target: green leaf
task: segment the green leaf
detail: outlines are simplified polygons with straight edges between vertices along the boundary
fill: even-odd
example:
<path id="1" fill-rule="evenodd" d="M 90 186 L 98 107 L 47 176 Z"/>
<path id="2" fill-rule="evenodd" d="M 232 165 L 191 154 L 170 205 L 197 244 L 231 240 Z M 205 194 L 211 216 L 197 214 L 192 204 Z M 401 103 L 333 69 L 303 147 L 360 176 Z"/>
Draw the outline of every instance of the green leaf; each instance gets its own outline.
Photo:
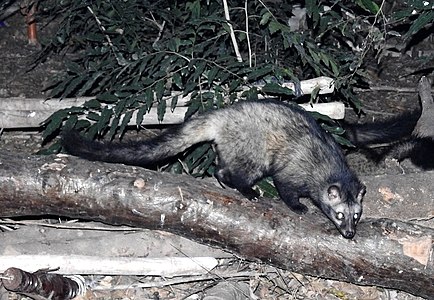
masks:
<path id="1" fill-rule="evenodd" d="M 258 68 L 257 68 L 248 74 L 248 80 L 251 82 L 258 81 L 256 80 L 261 79 L 265 76 L 270 74 L 272 70 L 273 67 L 271 66 L 263 66 Z"/>
<path id="2" fill-rule="evenodd" d="M 156 100 L 162 102 L 159 100 L 161 100 L 164 94 L 165 88 L 165 81 L 163 80 L 159 80 L 156 85 L 155 87 L 156 99 Z"/>
<path id="3" fill-rule="evenodd" d="M 219 72 L 219 76 L 220 84 L 226 84 L 228 79 L 233 75 L 228 72 Z"/>
<path id="4" fill-rule="evenodd" d="M 413 22 L 408 31 L 405 35 L 405 39 L 407 39 L 418 32 L 428 24 L 433 22 L 434 20 L 434 10 L 428 10 L 430 11 L 425 11 L 420 14 L 417 19 Z"/>
<path id="5" fill-rule="evenodd" d="M 172 77 L 173 81 L 178 88 L 181 89 L 183 88 L 182 78 L 180 74 L 177 72 L 175 73 L 174 73 Z"/>
<path id="6" fill-rule="evenodd" d="M 281 30 L 282 30 L 282 24 L 274 20 L 269 23 L 268 28 L 270 32 L 271 35 Z"/>
<path id="7" fill-rule="evenodd" d="M 211 148 L 211 144 L 207 143 L 205 144 L 200 146 L 195 149 L 190 155 L 191 159 L 188 164 L 189 170 L 193 170 L 195 168 L 201 163 L 201 159 L 203 158 L 204 154 L 206 154 L 209 150 Z"/>
<path id="8" fill-rule="evenodd" d="M 158 103 L 157 112 L 158 116 L 158 120 L 159 122 L 163 121 L 165 113 L 166 113 L 166 101 L 161 101 Z"/>
<path id="9" fill-rule="evenodd" d="M 105 41 L 105 36 L 103 34 L 97 33 L 90 33 L 85 36 L 85 38 L 86 40 L 94 42 L 101 42 Z"/>
<path id="10" fill-rule="evenodd" d="M 269 20 L 272 15 L 268 10 L 267 12 L 263 14 L 261 18 L 260 25 L 266 25 L 269 21 Z"/>
<path id="11" fill-rule="evenodd" d="M 64 123 L 62 130 L 70 130 L 74 128 L 78 121 L 78 116 L 76 115 L 71 115 Z"/>
<path id="12" fill-rule="evenodd" d="M 204 177 L 205 174 L 211 175 L 211 176 L 216 172 L 214 171 L 215 167 L 216 154 L 214 151 L 212 147 L 210 147 L 208 151 L 205 155 L 205 157 L 202 162 L 198 167 L 199 171 L 198 177 Z"/>
<path id="13" fill-rule="evenodd" d="M 231 81 L 231 82 L 229 86 L 229 93 L 231 93 L 235 91 L 240 85 L 240 80 L 235 80 Z"/>
<path id="14" fill-rule="evenodd" d="M 172 99 L 171 104 L 171 111 L 173 112 L 177 105 L 178 101 L 178 96 L 174 96 Z"/>
<path id="15" fill-rule="evenodd" d="M 227 23 L 223 23 L 221 24 L 224 30 L 228 33 L 232 32 L 231 31 L 231 30 Z"/>
<path id="16" fill-rule="evenodd" d="M 119 98 L 116 96 L 110 93 L 104 93 L 98 96 L 95 98 L 101 102 L 106 103 L 113 103 L 117 102 Z"/>
<path id="17" fill-rule="evenodd" d="M 142 74 L 144 72 L 145 68 L 149 67 L 148 66 L 149 56 L 148 56 L 141 58 L 139 68 L 139 74 Z"/>
<path id="18" fill-rule="evenodd" d="M 334 134 L 332 134 L 333 138 L 340 144 L 344 146 L 351 147 L 355 147 L 350 141 L 340 135 Z"/>
<path id="19" fill-rule="evenodd" d="M 253 87 L 247 90 L 248 91 L 243 92 L 242 97 L 245 97 L 247 101 L 248 100 L 258 100 L 258 91 L 256 87 Z"/>
<path id="20" fill-rule="evenodd" d="M 150 62 L 149 64 L 153 69 L 149 72 L 152 74 L 156 73 L 156 70 L 160 68 L 160 63 L 163 58 L 164 58 L 165 54 L 166 53 L 160 52 L 156 54 L 155 54 L 153 58 Z"/>
<path id="21" fill-rule="evenodd" d="M 338 135 L 342 135 L 345 131 L 342 127 L 334 125 L 336 124 L 334 122 L 333 125 L 328 125 L 324 123 L 320 125 L 326 130 L 326 131 L 331 133 L 334 134 Z"/>
<path id="22" fill-rule="evenodd" d="M 94 112 L 89 112 L 86 117 L 88 119 L 92 121 L 98 121 L 100 119 L 100 115 Z"/>
<path id="23" fill-rule="evenodd" d="M 320 88 L 321 87 L 317 86 L 312 90 L 310 97 L 311 101 L 314 102 L 316 101 L 320 90 Z"/>
<path id="24" fill-rule="evenodd" d="M 168 46 L 169 50 L 174 52 L 178 52 L 179 51 L 179 47 L 181 43 L 181 40 L 177 37 L 175 37 L 170 40 L 169 39 Z"/>
<path id="25" fill-rule="evenodd" d="M 86 132 L 86 137 L 88 137 L 90 139 L 95 139 L 98 134 L 97 129 L 97 128 L 96 124 L 92 124 L 88 129 Z"/>
<path id="26" fill-rule="evenodd" d="M 127 99 L 125 97 L 124 99 L 120 99 L 114 107 L 113 109 L 114 113 L 116 116 L 120 116 L 124 111 L 127 103 Z"/>
<path id="27" fill-rule="evenodd" d="M 136 122 L 136 126 L 140 127 L 143 121 L 144 115 L 145 115 L 147 111 L 147 107 L 146 105 L 142 105 L 139 109 L 137 113 Z"/>
<path id="28" fill-rule="evenodd" d="M 333 118 L 332 120 L 329 116 L 325 115 L 322 114 L 314 111 L 311 111 L 309 112 L 314 119 L 318 120 L 322 120 L 328 122 L 333 122 Z"/>
<path id="29" fill-rule="evenodd" d="M 105 107 L 102 111 L 100 116 L 97 122 L 96 127 L 98 133 L 104 132 L 102 131 L 105 130 L 107 126 L 108 125 L 113 113 L 112 109 Z"/>
<path id="30" fill-rule="evenodd" d="M 50 93 L 50 97 L 58 97 L 64 93 L 65 88 L 69 82 L 69 79 L 73 79 L 70 77 L 68 78 L 66 78 L 62 81 L 56 83 L 48 88 L 49 89 L 51 89 Z"/>
<path id="31" fill-rule="evenodd" d="M 87 109 L 99 109 L 101 107 L 101 103 L 95 99 L 92 99 L 87 101 L 82 105 Z"/>
<path id="32" fill-rule="evenodd" d="M 119 130 L 121 135 L 123 135 L 125 131 L 125 130 L 129 123 L 132 117 L 133 113 L 133 111 L 129 110 L 131 111 L 127 111 L 122 117 L 122 121 Z"/>
<path id="33" fill-rule="evenodd" d="M 149 112 L 152 107 L 153 103 L 154 103 L 154 93 L 152 89 L 151 88 L 147 88 L 149 89 L 146 89 L 144 94 L 146 106 L 147 106 L 148 112 Z"/>
<path id="34" fill-rule="evenodd" d="M 202 77 L 203 72 L 205 69 L 207 65 L 208 64 L 204 61 L 198 61 L 195 66 L 195 70 L 191 78 L 191 80 L 196 81 L 198 80 L 201 75 Z"/>
<path id="35" fill-rule="evenodd" d="M 319 19 L 320 21 L 320 14 L 319 7 L 320 7 L 319 3 L 315 0 L 307 0 L 305 1 L 306 7 L 306 11 L 308 16 L 313 19 L 312 20 L 315 28 L 318 24 Z"/>
<path id="36" fill-rule="evenodd" d="M 79 130 L 86 128 L 87 128 L 92 124 L 89 121 L 80 119 L 76 122 L 75 127 L 78 131 Z"/>
<path id="37" fill-rule="evenodd" d="M 75 78 L 67 85 L 65 90 L 63 94 L 66 97 L 70 96 L 76 89 L 79 85 L 87 79 L 86 76 L 79 76 Z"/>
<path id="38" fill-rule="evenodd" d="M 52 144 L 52 145 L 47 148 L 44 148 L 36 152 L 38 153 L 35 154 L 40 155 L 50 155 L 59 153 L 61 149 L 61 145 L 60 141 L 56 141 L 56 142 Z"/>
<path id="39" fill-rule="evenodd" d="M 360 7 L 369 12 L 373 14 L 377 14 L 379 10 L 379 9 L 378 5 L 374 2 L 370 0 L 357 0 L 356 2 Z"/>
<path id="40" fill-rule="evenodd" d="M 337 64 L 334 60 L 330 60 L 330 66 L 332 70 L 334 76 L 337 77 L 339 76 L 340 72 L 339 68 Z"/>
<path id="41" fill-rule="evenodd" d="M 201 13 L 201 7 L 200 2 L 201 1 L 197 0 L 192 2 L 187 2 L 186 8 L 190 10 L 192 18 L 195 19 L 199 18 L 199 17 Z"/>
<path id="42" fill-rule="evenodd" d="M 60 110 L 55 113 L 47 119 L 44 123 L 46 126 L 42 136 L 44 140 L 50 136 L 56 131 L 59 130 L 63 122 L 68 115 L 67 110 Z"/>
<path id="43" fill-rule="evenodd" d="M 110 140 L 112 140 L 117 132 L 120 119 L 118 118 L 114 118 L 111 123 L 110 125 L 110 129 L 108 133 L 107 134 L 107 138 Z"/>
<path id="44" fill-rule="evenodd" d="M 83 69 L 82 68 L 79 64 L 69 60 L 65 60 L 65 65 L 69 73 L 76 75 L 79 75 L 83 73 Z"/>
<path id="45" fill-rule="evenodd" d="M 104 75 L 104 72 L 100 71 L 99 72 L 95 72 L 91 77 L 90 79 L 86 80 L 85 84 L 82 87 L 78 92 L 79 97 L 80 96 L 83 95 L 87 92 L 89 91 L 92 86 L 96 81 L 97 79 L 103 75 Z"/>
<path id="46" fill-rule="evenodd" d="M 258 187 L 262 192 L 264 197 L 273 198 L 277 198 L 278 196 L 277 190 L 276 189 L 272 182 L 271 178 L 265 178 L 256 184 Z"/>
<path id="47" fill-rule="evenodd" d="M 219 67 L 215 66 L 209 70 L 208 75 L 207 73 L 208 86 L 211 87 L 214 80 L 220 69 Z"/>
<path id="48" fill-rule="evenodd" d="M 201 106 L 200 99 L 197 99 L 193 98 L 193 99 L 188 107 L 185 117 L 187 119 L 197 112 Z"/>
<path id="49" fill-rule="evenodd" d="M 178 161 L 177 161 L 168 168 L 169 171 L 174 174 L 182 174 L 183 172 L 183 165 Z"/>
<path id="50" fill-rule="evenodd" d="M 292 90 L 286 87 L 283 87 L 275 83 L 268 83 L 263 87 L 262 87 L 261 91 L 266 94 L 273 95 L 281 95 L 292 96 L 294 95 Z"/>
<path id="51" fill-rule="evenodd" d="M 198 87 L 198 83 L 197 83 L 193 81 L 187 81 L 187 85 L 186 83 L 183 93 L 184 96 L 187 95 Z"/>

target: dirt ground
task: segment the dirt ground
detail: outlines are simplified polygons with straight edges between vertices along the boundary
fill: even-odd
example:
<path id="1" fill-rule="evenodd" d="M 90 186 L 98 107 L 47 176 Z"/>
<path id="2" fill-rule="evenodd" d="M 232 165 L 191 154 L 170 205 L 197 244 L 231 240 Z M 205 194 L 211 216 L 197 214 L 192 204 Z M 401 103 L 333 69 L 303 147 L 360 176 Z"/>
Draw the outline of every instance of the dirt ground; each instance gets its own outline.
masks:
<path id="1" fill-rule="evenodd" d="M 242 269 L 254 273 L 267 273 L 266 276 L 247 276 L 236 281 L 247 284 L 248 289 L 253 290 L 260 299 L 410 299 L 414 300 L 419 298 L 401 292 L 372 287 L 362 287 L 334 281 L 308 277 L 269 267 L 264 264 L 250 263 L 231 256 L 224 268 L 234 271 Z M 32 68 L 32 63 L 39 48 L 39 46 L 29 45 L 26 36 L 26 28 L 23 17 L 18 14 L 0 26 L 0 98 L 17 97 L 46 97 L 47 93 L 42 90 L 49 85 L 55 77 L 60 75 L 63 66 L 62 57 L 54 57 Z M 431 67 L 405 54 L 394 53 L 398 56 L 385 56 L 380 66 L 372 69 L 371 80 L 373 87 L 383 87 L 383 90 L 359 91 L 360 98 L 363 103 L 366 114 L 359 119 L 351 109 L 347 109 L 347 118 L 353 121 L 357 119 L 361 122 L 380 119 L 409 110 L 418 109 L 417 84 L 421 74 L 413 74 L 418 70 Z M 201 299 L 202 291 L 216 284 L 216 279 L 198 282 L 186 282 L 168 287 L 150 287 L 146 288 L 111 290 L 86 294 L 82 299 Z M 34 131 L 16 131 L 4 130 L 0 136 L 0 149 L 33 153 L 39 148 L 41 140 L 40 132 Z M 41 234 L 47 235 L 49 231 L 56 235 L 56 228 L 46 228 L 30 222 L 25 225 L 0 227 L 6 235 L 5 227 L 13 232 L 22 232 L 18 235 L 25 236 L 28 243 L 38 243 Z M 365 160 L 358 155 L 349 155 L 350 164 L 361 174 L 377 174 L 397 171 L 376 165 Z M 96 286 L 104 283 L 113 286 L 139 281 L 144 282 L 146 278 L 129 277 L 91 276 L 86 280 Z M 42 40 L 48 38 L 50 27 L 41 28 L 43 24 L 39 24 L 38 37 Z M 6 292 L 0 293 L 0 299 L 14 299 L 15 295 Z M 90 243 L 90 247 L 94 253 L 103 253 L 94 244 Z M 60 220 L 32 220 L 32 221 L 49 224 Z M 413 171 L 416 169 L 405 161 L 403 167 Z M 6 246 L 1 242 L 0 248 Z M 60 246 L 57 250 L 62 251 Z"/>

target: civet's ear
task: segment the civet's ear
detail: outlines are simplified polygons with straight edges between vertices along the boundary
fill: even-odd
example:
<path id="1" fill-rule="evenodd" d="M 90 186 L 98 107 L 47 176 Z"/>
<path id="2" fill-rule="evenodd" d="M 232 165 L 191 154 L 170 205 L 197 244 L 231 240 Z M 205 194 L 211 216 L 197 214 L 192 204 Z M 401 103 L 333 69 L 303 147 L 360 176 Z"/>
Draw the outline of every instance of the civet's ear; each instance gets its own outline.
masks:
<path id="1" fill-rule="evenodd" d="M 366 186 L 364 185 L 362 185 L 359 191 L 356 199 L 358 202 L 362 202 L 362 200 L 364 196 L 366 193 Z"/>
<path id="2" fill-rule="evenodd" d="M 341 200 L 341 192 L 340 188 L 336 185 L 332 185 L 328 187 L 327 194 L 329 202 L 333 203 L 342 201 Z"/>

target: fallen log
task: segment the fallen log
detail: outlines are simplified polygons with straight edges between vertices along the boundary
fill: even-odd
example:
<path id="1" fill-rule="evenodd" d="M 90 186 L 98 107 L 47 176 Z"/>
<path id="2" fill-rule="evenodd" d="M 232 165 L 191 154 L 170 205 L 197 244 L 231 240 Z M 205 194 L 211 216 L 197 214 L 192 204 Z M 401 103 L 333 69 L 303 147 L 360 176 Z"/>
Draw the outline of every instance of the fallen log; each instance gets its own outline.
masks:
<path id="1" fill-rule="evenodd" d="M 432 254 L 432 240 L 434 229 L 399 220 L 380 218 L 364 218 L 359 225 L 356 237 L 352 240 L 343 239 L 332 224 L 316 209 L 312 208 L 308 214 L 301 216 L 294 214 L 280 201 L 275 200 L 251 202 L 234 191 L 226 189 L 186 176 L 156 172 L 134 167 L 86 161 L 78 158 L 63 155 L 55 156 L 31 156 L 0 151 L 0 189 L 1 217 L 12 217 L 54 215 L 100 221 L 110 224 L 121 224 L 170 231 L 203 243 L 215 245 L 229 250 L 249 260 L 260 260 L 299 273 L 350 282 L 361 285 L 375 285 L 400 290 L 431 299 L 434 295 L 434 264 Z M 420 186 L 421 193 L 432 203 L 434 191 L 431 186 Z M 400 186 L 404 186 L 405 177 L 393 181 L 396 195 Z M 375 200 L 369 195 L 379 196 L 377 192 L 367 194 L 365 202 L 386 200 Z M 423 176 L 431 183 L 434 178 L 434 173 L 426 172 Z M 402 210 L 406 210 L 406 202 L 401 200 Z M 380 182 L 381 178 L 376 177 L 373 182 Z"/>
<path id="2" fill-rule="evenodd" d="M 172 257 L 154 258 L 132 257 L 101 257 L 78 255 L 56 255 L 39 254 L 35 255 L 6 255 L 0 256 L 0 270 L 5 270 L 12 266 L 32 273 L 41 270 L 53 270 L 52 273 L 71 274 L 112 275 L 139 275 L 169 277 L 200 275 L 206 275 L 211 270 L 218 265 L 217 259 L 212 257 Z"/>
<path id="3" fill-rule="evenodd" d="M 0 128 L 40 128 L 42 123 L 58 110 L 74 107 L 81 107 L 88 101 L 96 98 L 94 97 L 83 97 L 60 99 L 22 98 L 17 97 L 12 98 L 2 98 L 0 102 Z M 141 124 L 136 124 L 137 116 L 137 112 L 133 113 L 129 125 L 135 126 L 144 125 L 173 124 L 178 124 L 183 122 L 188 108 L 187 104 L 191 101 L 192 93 L 185 95 L 181 92 L 172 92 L 171 95 L 163 98 L 167 103 L 167 107 L 163 121 L 158 120 L 157 108 L 153 106 L 150 110 L 144 117 Z M 316 91 L 320 94 L 334 93 L 334 79 L 322 76 L 316 78 L 300 81 L 300 87 L 302 94 L 310 94 Z M 315 111 L 328 116 L 334 119 L 343 119 L 345 115 L 345 105 L 341 102 L 333 102 L 329 103 L 308 103 L 300 104 L 303 108 L 309 111 Z M 295 84 L 291 82 L 284 82 L 282 86 L 292 90 L 296 89 Z M 174 97 L 179 97 L 177 104 L 176 109 L 171 109 L 171 102 Z M 266 84 L 257 84 L 258 91 Z M 106 108 L 111 108 L 114 106 L 107 103 Z M 262 94 L 258 98 L 265 98 Z M 237 95 L 241 97 L 242 91 Z"/>
<path id="4" fill-rule="evenodd" d="M 40 128 L 42 123 L 50 117 L 54 113 L 62 109 L 66 109 L 75 106 L 81 106 L 87 101 L 94 99 L 89 97 L 83 98 L 55 99 L 21 98 L 0 98 L 0 128 Z M 179 124 L 183 122 L 188 108 L 184 103 L 180 103 L 173 111 L 170 107 L 170 102 L 165 112 L 163 121 L 158 121 L 157 107 L 152 107 L 148 113 L 144 117 L 140 125 Z M 341 102 L 332 102 L 328 103 L 310 103 L 300 104 L 305 110 L 318 112 L 334 119 L 343 119 L 345 115 L 345 105 Z M 134 112 L 129 123 L 132 126 L 137 126 L 137 112 Z M 113 106 L 107 105 L 108 109 Z"/>

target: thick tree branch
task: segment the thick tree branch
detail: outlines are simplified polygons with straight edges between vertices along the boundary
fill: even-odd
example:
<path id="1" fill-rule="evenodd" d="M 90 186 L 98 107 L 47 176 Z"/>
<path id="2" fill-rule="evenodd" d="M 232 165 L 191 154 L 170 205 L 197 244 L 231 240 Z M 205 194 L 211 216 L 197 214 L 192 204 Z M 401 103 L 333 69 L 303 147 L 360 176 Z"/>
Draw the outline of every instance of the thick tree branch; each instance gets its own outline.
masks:
<path id="1" fill-rule="evenodd" d="M 49 214 L 102 221 L 111 224 L 126 224 L 145 228 L 166 230 L 204 243 L 216 245 L 230 250 L 247 259 L 264 261 L 295 272 L 367 285 L 376 285 L 401 290 L 430 299 L 434 294 L 434 264 L 432 254 L 432 240 L 434 229 L 396 220 L 380 218 L 365 218 L 359 225 L 355 240 L 345 240 L 324 216 L 315 209 L 303 216 L 295 215 L 280 201 L 268 201 L 250 202 L 235 192 L 185 176 L 179 176 L 126 166 L 91 162 L 68 156 L 29 156 L 0 152 L 0 200 L 3 217 L 11 217 Z M 404 191 L 396 178 L 391 189 L 391 198 L 387 198 L 391 206 L 400 206 L 404 211 L 407 199 L 399 200 Z M 385 202 L 385 193 L 372 188 L 365 202 L 374 201 Z M 421 186 L 420 191 L 432 202 L 433 191 L 431 186 Z M 432 183 L 434 174 L 428 172 L 423 175 Z M 376 177 L 376 184 L 382 180 Z"/>

